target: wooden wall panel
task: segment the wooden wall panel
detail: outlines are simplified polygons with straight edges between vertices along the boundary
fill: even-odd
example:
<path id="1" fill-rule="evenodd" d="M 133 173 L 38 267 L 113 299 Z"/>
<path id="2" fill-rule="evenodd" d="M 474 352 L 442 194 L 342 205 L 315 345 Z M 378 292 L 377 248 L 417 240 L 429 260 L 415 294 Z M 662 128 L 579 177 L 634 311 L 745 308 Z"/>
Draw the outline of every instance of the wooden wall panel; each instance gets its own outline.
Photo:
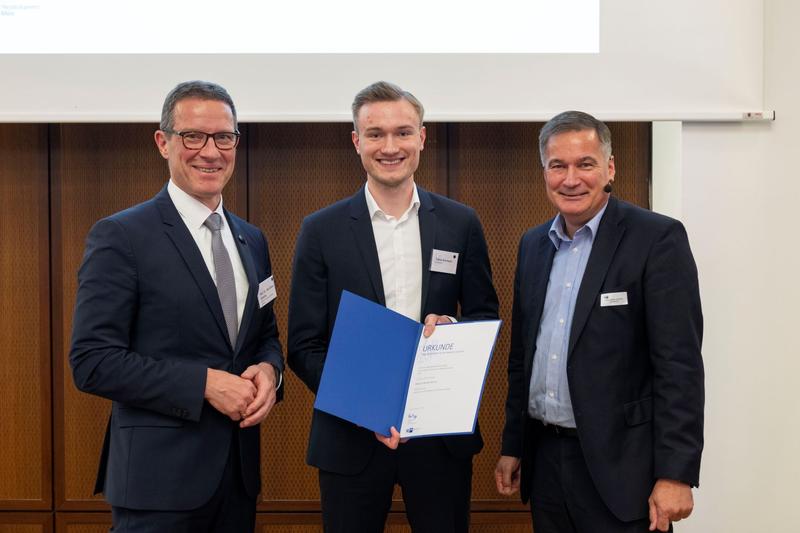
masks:
<path id="1" fill-rule="evenodd" d="M 110 512 L 97 512 L 93 513 L 77 512 L 57 512 L 55 520 L 55 533 L 108 533 L 112 524 L 112 517 Z"/>
<path id="2" fill-rule="evenodd" d="M 365 183 L 365 174 L 351 141 L 349 124 L 260 124 L 251 126 L 249 139 L 250 163 L 250 221 L 262 228 L 268 239 L 278 294 L 275 308 L 285 347 L 291 265 L 296 237 L 303 217 L 333 202 L 353 194 Z M 289 372 L 285 373 L 287 396 L 262 425 L 262 469 L 264 481 L 260 509 L 319 509 L 316 471 L 305 465 L 305 453 L 313 402 L 313 397 L 302 382 Z M 441 138 L 445 128 L 436 125 L 428 127 L 428 138 L 416 179 L 422 187 L 441 193 L 446 192 L 446 143 Z"/>
<path id="3" fill-rule="evenodd" d="M 48 512 L 28 512 L 24 513 L 18 512 L 0 512 L 0 533 L 53 533 L 53 523 L 52 514 Z"/>
<path id="4" fill-rule="evenodd" d="M 480 216 L 488 241 L 495 285 L 500 299 L 500 315 L 505 321 L 496 347 L 481 406 L 480 421 L 486 444 L 474 463 L 473 490 L 473 509 L 521 509 L 517 496 L 507 500 L 496 493 L 493 471 L 500 451 L 500 437 L 503 426 L 507 360 L 510 338 L 510 325 L 514 275 L 519 239 L 526 229 L 544 222 L 556 214 L 545 194 L 544 179 L 538 153 L 538 134 L 541 124 L 523 123 L 509 124 L 478 123 L 450 125 L 450 189 L 452 197 L 475 208 Z M 650 165 L 650 124 L 609 124 L 612 133 L 616 165 L 615 195 L 643 206 L 648 206 Z"/>
<path id="5" fill-rule="evenodd" d="M 44 526 L 40 524 L 8 524 L 0 523 L 0 533 L 42 533 L 46 531 Z"/>
<path id="6" fill-rule="evenodd" d="M 0 448 L 2 455 L 0 462 L 0 509 L 48 509 L 52 502 L 50 356 L 50 304 L 48 231 L 48 162 L 46 125 L 2 124 L 0 128 L 0 197 L 4 206 L 0 212 L 0 286 L 3 303 L 3 316 L 0 323 Z"/>
<path id="7" fill-rule="evenodd" d="M 256 513 L 256 531 L 262 533 L 323 533 L 320 513 L 287 513 L 271 512 L 269 513 Z M 470 529 L 471 533 L 531 533 L 530 512 L 521 513 L 472 513 Z M 111 525 L 111 513 L 102 513 L 56 512 L 55 533 L 106 533 Z M 385 530 L 388 533 L 411 533 L 404 513 L 389 513 Z M 38 532 L 42 529 L 22 529 L 19 533 Z M 0 517 L 0 533 L 6 533 L 2 528 L 2 520 Z"/>
<path id="8" fill-rule="evenodd" d="M 320 514 L 316 513 L 258 513 L 256 523 L 256 530 L 265 533 L 322 533 L 323 529 Z M 515 513 L 472 513 L 470 527 L 470 533 L 531 533 L 532 530 L 530 512 L 517 512 Z M 391 512 L 388 517 L 385 529 L 385 533 L 410 533 L 411 531 L 404 513 Z"/>
<path id="9" fill-rule="evenodd" d="M 323 533 L 321 518 L 320 513 L 258 513 L 256 519 L 256 531 L 260 533 Z"/>
<path id="10" fill-rule="evenodd" d="M 119 125 L 78 124 L 55 126 L 52 137 L 52 258 L 53 302 L 53 342 L 56 451 L 55 456 L 56 479 L 55 490 L 57 507 L 61 509 L 103 509 L 107 507 L 92 494 L 102 440 L 111 405 L 107 400 L 81 393 L 74 386 L 67 358 L 72 326 L 71 321 L 77 286 L 77 271 L 82 257 L 86 235 L 93 223 L 103 217 L 150 198 L 164 186 L 168 179 L 167 165 L 158 152 L 152 138 L 156 125 Z M 239 150 L 236 173 L 226 189 L 224 204 L 234 211 L 245 208 L 247 155 L 245 150 Z"/>
<path id="11" fill-rule="evenodd" d="M 501 512 L 497 513 L 473 512 L 470 518 L 470 533 L 531 533 L 532 529 L 530 512 Z M 400 513 L 390 513 L 384 533 L 411 533 L 411 529 L 404 514 Z"/>

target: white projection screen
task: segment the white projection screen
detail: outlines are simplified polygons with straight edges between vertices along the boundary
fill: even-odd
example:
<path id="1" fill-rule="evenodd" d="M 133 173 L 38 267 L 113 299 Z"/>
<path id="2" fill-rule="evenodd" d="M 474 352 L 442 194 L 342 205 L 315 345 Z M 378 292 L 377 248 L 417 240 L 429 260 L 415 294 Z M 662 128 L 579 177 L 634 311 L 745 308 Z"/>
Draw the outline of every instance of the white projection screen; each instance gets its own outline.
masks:
<path id="1" fill-rule="evenodd" d="M 348 107 L 355 92 L 373 81 L 386 78 L 415 93 L 425 104 L 429 121 L 510 121 L 543 120 L 566 108 L 583 109 L 607 120 L 734 120 L 763 112 L 763 0 L 723 0 L 652 2 L 637 0 L 406 0 L 392 3 L 304 0 L 257 3 L 243 0 L 195 1 L 0 0 L 0 122 L 157 122 L 163 96 L 179 81 L 204 78 L 224 85 L 235 98 L 242 122 L 349 121 Z"/>

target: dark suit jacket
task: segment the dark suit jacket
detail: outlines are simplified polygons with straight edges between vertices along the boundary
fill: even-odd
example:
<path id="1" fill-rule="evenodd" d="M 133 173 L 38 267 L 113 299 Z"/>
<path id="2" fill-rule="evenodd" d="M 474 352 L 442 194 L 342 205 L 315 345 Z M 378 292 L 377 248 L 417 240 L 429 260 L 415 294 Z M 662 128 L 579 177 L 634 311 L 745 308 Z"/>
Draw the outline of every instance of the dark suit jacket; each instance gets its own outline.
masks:
<path id="1" fill-rule="evenodd" d="M 347 290 L 385 306 L 385 298 L 378 255 L 363 187 L 355 195 L 308 216 L 304 221 L 296 244 L 289 311 L 288 364 L 313 393 L 317 391 L 342 290 Z M 479 220 L 471 208 L 419 188 L 419 216 L 422 256 L 422 291 L 421 318 L 430 313 L 458 316 L 467 319 L 492 319 L 498 316 L 498 302 L 492 283 L 487 247 Z M 325 413 L 314 410 L 307 459 L 309 464 L 327 471 L 344 474 L 357 474 L 367 465 L 376 446 L 380 446 L 372 432 Z M 471 435 L 443 438 L 451 453 L 466 457 L 476 454 L 484 445 L 478 429 Z M 433 249 L 459 253 L 457 272 L 453 275 L 429 271 Z"/>
<path id="2" fill-rule="evenodd" d="M 259 426 L 243 429 L 204 401 L 207 367 L 239 374 L 250 365 L 265 361 L 282 370 L 283 361 L 272 303 L 259 309 L 256 295 L 259 282 L 272 275 L 266 240 L 259 229 L 225 211 L 250 285 L 236 346 L 231 346 L 215 285 L 199 250 L 164 187 L 155 198 L 99 221 L 90 231 L 80 271 L 70 357 L 75 383 L 80 390 L 114 400 L 96 486 L 112 505 L 146 510 L 189 510 L 209 501 L 222 477 L 234 431 L 239 431 L 242 474 L 248 493 L 255 497 L 260 489 Z"/>
<path id="3" fill-rule="evenodd" d="M 701 356 L 702 320 L 696 268 L 683 226 L 677 221 L 611 198 L 601 221 L 578 294 L 569 341 L 567 371 L 570 392 L 580 443 L 593 481 L 609 509 L 623 522 L 647 517 L 647 501 L 656 478 L 670 478 L 697 486 L 703 440 L 704 371 Z M 501 454 L 522 458 L 522 500 L 529 498 L 532 460 L 541 424 L 531 423 L 527 413 L 529 390 L 538 330 L 555 249 L 548 236 L 549 222 L 526 232 L 520 243 L 514 289 L 511 346 L 508 371 L 509 387 Z M 628 305 L 600 307 L 601 293 L 627 292 Z"/>

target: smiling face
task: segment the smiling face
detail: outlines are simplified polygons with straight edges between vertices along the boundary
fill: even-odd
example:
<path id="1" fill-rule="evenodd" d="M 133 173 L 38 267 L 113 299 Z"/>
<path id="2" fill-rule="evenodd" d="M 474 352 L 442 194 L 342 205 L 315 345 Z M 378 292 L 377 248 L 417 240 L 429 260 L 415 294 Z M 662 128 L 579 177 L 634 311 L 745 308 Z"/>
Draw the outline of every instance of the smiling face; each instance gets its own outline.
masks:
<path id="1" fill-rule="evenodd" d="M 424 148 L 425 128 L 420 125 L 420 118 L 413 106 L 405 99 L 394 101 L 386 101 L 367 103 L 360 108 L 357 118 L 357 130 L 352 133 L 352 140 L 367 173 L 367 179 L 371 185 L 393 189 L 412 183 L 414 174 L 419 164 L 420 153 Z"/>
<path id="2" fill-rule="evenodd" d="M 544 173 L 548 197 L 564 218 L 567 232 L 570 236 L 599 212 L 608 201 L 609 194 L 604 191 L 604 187 L 614 179 L 615 171 L 613 156 L 608 157 L 604 154 L 600 140 L 593 129 L 567 132 L 552 136 L 546 144 L 544 163 Z"/>
<path id="3" fill-rule="evenodd" d="M 162 156 L 167 159 L 172 181 L 185 192 L 203 203 L 213 211 L 220 202 L 222 191 L 232 175 L 235 165 L 236 149 L 219 150 L 213 139 L 209 138 L 201 150 L 192 150 L 184 147 L 181 136 L 158 130 L 155 134 L 155 141 Z M 230 132 L 235 130 L 234 118 L 230 108 L 225 102 L 195 98 L 186 98 L 176 103 L 173 113 L 174 123 L 173 129 L 177 132 L 196 131 L 209 133 Z"/>

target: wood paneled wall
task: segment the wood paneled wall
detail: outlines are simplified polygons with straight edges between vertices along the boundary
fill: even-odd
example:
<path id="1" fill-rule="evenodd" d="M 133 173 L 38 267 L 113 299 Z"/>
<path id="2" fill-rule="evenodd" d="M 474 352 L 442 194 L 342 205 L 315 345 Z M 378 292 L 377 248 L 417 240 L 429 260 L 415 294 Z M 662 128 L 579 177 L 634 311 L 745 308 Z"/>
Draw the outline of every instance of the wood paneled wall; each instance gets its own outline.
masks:
<path id="1" fill-rule="evenodd" d="M 0 322 L 0 509 L 31 510 L 51 509 L 52 504 L 52 471 L 50 458 L 52 454 L 50 364 L 50 301 L 48 203 L 48 144 L 46 127 L 37 125 L 7 125 L 0 128 L 0 255 L 0 294 L 4 305 Z"/>
<path id="2" fill-rule="evenodd" d="M 21 125 L 2 124 L 0 134 L 0 284 L 5 303 L 0 334 L 0 532 L 106 532 L 111 521 L 106 504 L 92 493 L 99 452 L 110 406 L 108 401 L 77 392 L 67 362 L 78 268 L 88 230 L 95 220 L 153 196 L 167 182 L 167 167 L 151 140 L 156 125 L 108 124 Z M 225 192 L 225 206 L 263 228 L 269 240 L 278 292 L 276 310 L 282 335 L 285 331 L 294 240 L 303 216 L 352 193 L 364 182 L 363 170 L 351 144 L 349 124 L 242 124 L 243 141 L 238 150 L 236 172 Z M 546 199 L 536 145 L 539 124 L 522 123 L 428 124 L 428 137 L 416 183 L 473 206 L 481 217 L 487 236 L 503 319 L 510 320 L 512 284 L 517 243 L 522 231 L 554 215 Z M 286 374 L 287 396 L 263 425 L 262 464 L 264 486 L 259 505 L 258 525 L 261 532 L 321 532 L 316 472 L 303 463 L 313 397 L 290 372 Z M 492 473 L 499 450 L 505 390 L 505 367 L 510 330 L 504 326 L 490 373 L 479 417 L 487 445 L 475 462 L 473 485 L 473 531 L 493 533 L 530 531 L 529 514 L 516 500 L 496 495 Z M 617 164 L 616 195 L 642 205 L 648 205 L 650 164 L 650 124 L 611 123 Z M 394 506 L 386 531 L 408 532 L 399 500 Z"/>

